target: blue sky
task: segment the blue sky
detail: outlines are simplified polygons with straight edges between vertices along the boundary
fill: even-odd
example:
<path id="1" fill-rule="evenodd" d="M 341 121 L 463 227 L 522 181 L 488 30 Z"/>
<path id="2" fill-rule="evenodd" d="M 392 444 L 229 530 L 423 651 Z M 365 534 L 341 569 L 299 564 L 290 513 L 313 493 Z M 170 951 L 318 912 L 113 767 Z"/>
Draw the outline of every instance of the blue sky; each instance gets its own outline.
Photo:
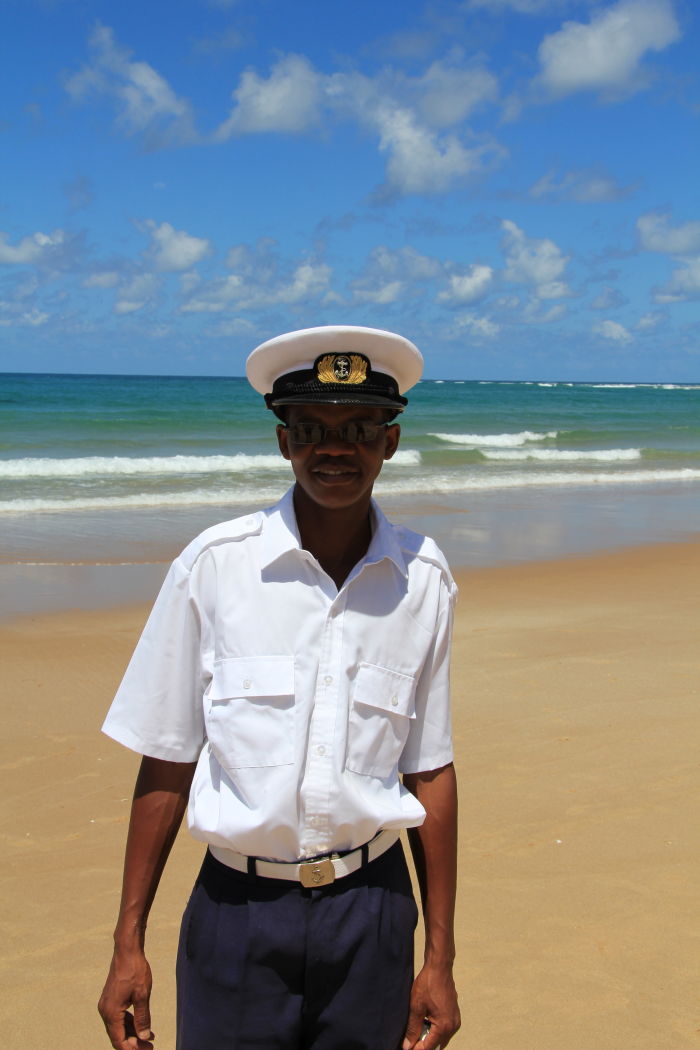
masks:
<path id="1" fill-rule="evenodd" d="M 0 212 L 0 370 L 242 375 L 246 354 L 259 342 L 281 331 L 331 322 L 392 328 L 415 340 L 426 356 L 426 375 L 438 378 L 700 381 L 700 215 L 698 10 L 689 0 L 472 0 L 426 3 L 409 0 L 286 3 L 281 0 L 111 0 L 4 0 Z"/>

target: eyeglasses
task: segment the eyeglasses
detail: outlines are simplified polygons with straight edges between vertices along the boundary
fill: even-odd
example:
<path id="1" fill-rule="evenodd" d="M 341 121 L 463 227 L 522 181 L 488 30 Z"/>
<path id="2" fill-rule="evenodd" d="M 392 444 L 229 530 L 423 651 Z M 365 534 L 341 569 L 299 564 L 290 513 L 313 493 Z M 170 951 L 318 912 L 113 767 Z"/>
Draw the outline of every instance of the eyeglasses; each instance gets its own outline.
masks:
<path id="1" fill-rule="evenodd" d="M 329 433 L 336 433 L 341 442 L 352 444 L 371 442 L 376 438 L 380 431 L 390 425 L 390 423 L 377 423 L 369 421 L 350 422 L 333 427 L 328 427 L 319 423 L 307 423 L 301 422 L 285 427 L 291 440 L 297 444 L 318 444 L 325 440 Z"/>

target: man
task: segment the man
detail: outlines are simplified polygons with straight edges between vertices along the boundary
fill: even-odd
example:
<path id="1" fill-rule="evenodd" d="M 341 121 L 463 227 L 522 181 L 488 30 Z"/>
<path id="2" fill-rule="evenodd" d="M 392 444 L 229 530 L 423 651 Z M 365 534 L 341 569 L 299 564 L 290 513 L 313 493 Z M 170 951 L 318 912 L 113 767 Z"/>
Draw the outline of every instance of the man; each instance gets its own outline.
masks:
<path id="1" fill-rule="evenodd" d="M 114 955 L 99 1008 L 114 1048 L 151 1048 L 150 971 L 144 952 L 146 919 L 168 854 L 187 806 L 190 831 L 209 848 L 183 920 L 178 957 L 178 1050 L 389 1050 L 445 1047 L 460 1023 L 452 972 L 456 852 L 456 792 L 449 724 L 449 648 L 455 587 L 442 555 L 432 541 L 388 522 L 372 499 L 373 482 L 400 442 L 396 416 L 408 402 L 402 393 L 420 379 L 423 358 L 411 342 L 391 333 L 349 326 L 295 331 L 263 343 L 248 357 L 247 376 L 278 417 L 277 440 L 296 477 L 295 485 L 276 507 L 207 529 L 174 561 L 105 723 L 105 732 L 143 755 L 133 802 Z M 421 890 L 426 936 L 425 963 L 413 980 L 413 936 L 417 914 L 398 834 L 407 827 Z"/>

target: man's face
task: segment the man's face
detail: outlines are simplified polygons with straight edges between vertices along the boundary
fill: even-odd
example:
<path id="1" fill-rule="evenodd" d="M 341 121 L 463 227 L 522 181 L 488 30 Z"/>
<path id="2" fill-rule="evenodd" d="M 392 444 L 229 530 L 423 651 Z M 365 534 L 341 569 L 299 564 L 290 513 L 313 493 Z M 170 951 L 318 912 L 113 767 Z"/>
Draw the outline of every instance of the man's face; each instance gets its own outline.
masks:
<path id="1" fill-rule="evenodd" d="M 381 428 L 374 439 L 368 442 L 353 443 L 342 441 L 336 431 L 330 429 L 321 441 L 315 444 L 301 444 L 294 442 L 288 430 L 281 426 L 277 428 L 278 443 L 283 456 L 290 461 L 299 487 L 315 503 L 327 509 L 340 509 L 353 506 L 360 501 L 369 500 L 374 482 L 381 470 L 383 463 L 394 455 L 399 442 L 400 428 L 395 423 Z M 291 426 L 297 423 L 316 423 L 329 428 L 352 422 L 356 423 L 369 422 L 379 424 L 385 422 L 387 411 L 377 407 L 324 404 L 290 405 L 286 410 L 287 425 Z"/>

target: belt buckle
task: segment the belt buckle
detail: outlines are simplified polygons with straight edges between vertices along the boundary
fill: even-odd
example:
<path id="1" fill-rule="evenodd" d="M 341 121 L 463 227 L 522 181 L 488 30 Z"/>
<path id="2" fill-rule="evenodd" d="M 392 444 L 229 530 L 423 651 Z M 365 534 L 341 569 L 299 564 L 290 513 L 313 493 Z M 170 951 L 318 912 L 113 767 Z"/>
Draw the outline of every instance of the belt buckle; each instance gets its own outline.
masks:
<path id="1" fill-rule="evenodd" d="M 308 888 L 314 888 L 324 886 L 334 882 L 336 875 L 334 866 L 332 860 L 328 857 L 318 860 L 301 862 L 299 866 L 300 872 L 300 881 L 303 887 Z"/>

